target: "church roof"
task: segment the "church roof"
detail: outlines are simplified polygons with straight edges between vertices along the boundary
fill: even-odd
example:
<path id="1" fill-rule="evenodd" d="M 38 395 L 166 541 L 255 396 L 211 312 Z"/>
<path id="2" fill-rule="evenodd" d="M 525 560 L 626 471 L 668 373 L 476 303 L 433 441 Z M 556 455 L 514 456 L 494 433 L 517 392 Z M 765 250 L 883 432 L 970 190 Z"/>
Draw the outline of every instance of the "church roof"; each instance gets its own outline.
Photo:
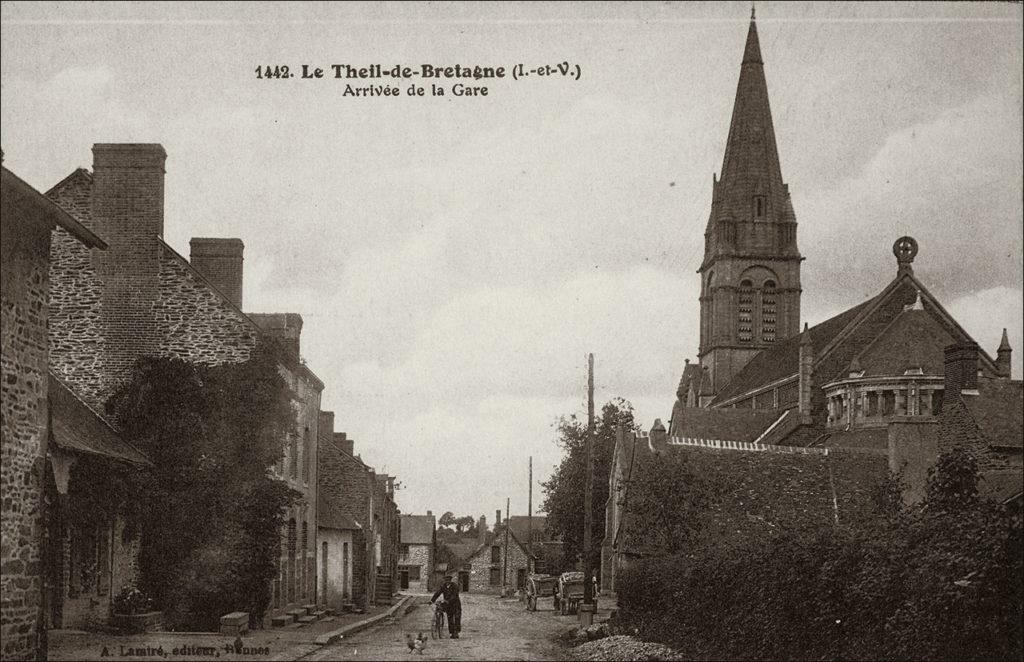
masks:
<path id="1" fill-rule="evenodd" d="M 774 382 L 797 373 L 801 335 L 789 338 L 775 346 L 760 352 L 739 372 L 730 381 L 712 402 L 722 402 L 755 389 L 762 385 Z M 817 351 L 830 343 L 871 301 L 871 299 L 808 329 L 812 345 Z"/>
<path id="2" fill-rule="evenodd" d="M 697 407 L 684 407 L 678 400 L 673 408 L 670 436 L 674 438 L 748 442 L 753 442 L 780 417 L 781 412 L 777 410 L 729 409 L 712 409 Z"/>
<path id="3" fill-rule="evenodd" d="M 961 396 L 968 410 L 990 445 L 995 446 L 1015 448 L 1024 448 L 1024 384 L 1019 380 L 989 379 L 978 379 L 978 396 Z"/>
<path id="4" fill-rule="evenodd" d="M 973 340 L 911 272 L 907 271 L 898 274 L 880 294 L 837 315 L 809 329 L 815 355 L 813 380 L 819 387 L 837 378 L 847 370 L 856 356 L 862 364 L 872 357 L 875 374 L 901 375 L 908 366 L 900 352 L 906 352 L 912 360 L 936 368 L 937 356 L 942 356 L 942 343 L 947 336 L 953 342 Z M 712 405 L 720 405 L 787 377 L 794 377 L 798 372 L 800 336 L 793 336 L 773 347 L 761 351 L 745 365 L 712 401 Z M 982 349 L 979 353 L 979 365 L 989 374 L 995 374 L 995 363 Z M 942 369 L 930 374 L 943 374 Z M 909 334 L 921 334 L 920 338 Z"/>

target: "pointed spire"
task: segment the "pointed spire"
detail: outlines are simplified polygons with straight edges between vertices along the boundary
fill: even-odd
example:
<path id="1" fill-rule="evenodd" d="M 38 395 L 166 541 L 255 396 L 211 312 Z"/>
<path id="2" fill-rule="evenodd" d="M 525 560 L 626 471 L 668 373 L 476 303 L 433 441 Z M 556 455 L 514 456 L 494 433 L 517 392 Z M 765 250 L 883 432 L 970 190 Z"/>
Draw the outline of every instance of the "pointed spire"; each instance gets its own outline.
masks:
<path id="1" fill-rule="evenodd" d="M 751 19 L 742 63 L 745 64 L 749 63 L 764 64 L 761 55 L 754 11 L 752 6 L 751 15 Z"/>
<path id="2" fill-rule="evenodd" d="M 728 217 L 736 221 L 748 221 L 754 218 L 754 197 L 763 198 L 763 213 L 757 220 L 781 222 L 795 220 L 781 172 L 756 22 L 752 16 L 749 26 L 722 168 L 713 202 L 712 222 Z"/>
<path id="3" fill-rule="evenodd" d="M 803 330 L 800 340 L 800 345 L 808 345 L 806 346 L 812 345 L 810 335 L 808 329 L 808 324 L 805 322 Z"/>
<path id="4" fill-rule="evenodd" d="M 1004 327 L 1002 331 L 1002 335 L 1000 344 L 997 351 L 1012 351 L 1008 338 L 1007 329 Z"/>

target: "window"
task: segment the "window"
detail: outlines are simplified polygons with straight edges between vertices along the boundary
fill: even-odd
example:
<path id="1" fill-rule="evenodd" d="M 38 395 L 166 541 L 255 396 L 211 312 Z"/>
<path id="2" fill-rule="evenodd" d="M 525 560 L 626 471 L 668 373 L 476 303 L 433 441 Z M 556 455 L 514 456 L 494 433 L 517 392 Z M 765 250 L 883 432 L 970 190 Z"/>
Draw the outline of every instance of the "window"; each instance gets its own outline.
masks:
<path id="1" fill-rule="evenodd" d="M 421 578 L 421 570 L 420 566 L 407 566 L 408 573 L 408 577 L 410 581 L 419 581 Z"/>
<path id="2" fill-rule="evenodd" d="M 501 568 L 490 568 L 489 584 L 492 586 L 497 586 L 501 584 Z"/>
<path id="3" fill-rule="evenodd" d="M 298 478 L 298 445 L 296 435 L 290 433 L 288 437 L 289 449 L 289 466 L 290 476 L 293 478 Z"/>
<path id="4" fill-rule="evenodd" d="M 765 200 L 764 196 L 757 195 L 759 196 L 754 196 L 754 218 L 759 219 L 764 218 L 766 209 Z"/>
<path id="5" fill-rule="evenodd" d="M 400 557 L 408 557 L 410 550 L 410 544 L 400 544 Z"/>
<path id="6" fill-rule="evenodd" d="M 761 292 L 761 329 L 762 341 L 766 343 L 773 343 L 776 338 L 776 283 L 772 280 L 768 280 L 763 283 L 763 288 Z"/>
<path id="7" fill-rule="evenodd" d="M 491 563 L 499 563 L 501 559 L 500 551 L 500 546 L 495 545 L 491 547 Z"/>
<path id="8" fill-rule="evenodd" d="M 303 434 L 303 448 L 302 475 L 304 482 L 308 483 L 310 479 L 311 461 L 311 456 L 312 452 L 311 447 L 311 438 L 310 429 L 306 427 Z"/>
<path id="9" fill-rule="evenodd" d="M 753 299 L 752 282 L 748 279 L 744 279 L 740 284 L 738 307 L 738 341 L 745 343 L 750 343 L 753 337 Z"/>

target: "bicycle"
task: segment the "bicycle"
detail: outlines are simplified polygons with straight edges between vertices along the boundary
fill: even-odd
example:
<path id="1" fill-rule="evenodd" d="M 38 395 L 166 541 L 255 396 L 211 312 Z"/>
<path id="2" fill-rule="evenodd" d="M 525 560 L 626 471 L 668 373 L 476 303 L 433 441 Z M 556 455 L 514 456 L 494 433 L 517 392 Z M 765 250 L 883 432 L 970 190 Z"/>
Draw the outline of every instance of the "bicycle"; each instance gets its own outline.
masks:
<path id="1" fill-rule="evenodd" d="M 439 639 L 443 638 L 443 635 L 445 627 L 445 614 L 441 600 L 433 604 L 434 614 L 431 633 L 432 638 Z"/>

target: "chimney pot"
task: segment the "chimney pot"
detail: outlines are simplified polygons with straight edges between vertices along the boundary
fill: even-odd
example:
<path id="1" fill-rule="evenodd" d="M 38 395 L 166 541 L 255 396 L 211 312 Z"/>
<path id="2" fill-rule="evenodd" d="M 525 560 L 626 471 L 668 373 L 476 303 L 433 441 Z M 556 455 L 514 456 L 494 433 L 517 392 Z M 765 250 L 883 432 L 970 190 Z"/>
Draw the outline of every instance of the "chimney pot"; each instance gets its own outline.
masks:
<path id="1" fill-rule="evenodd" d="M 199 238 L 190 239 L 190 263 L 220 292 L 224 295 L 238 308 L 242 309 L 244 244 L 240 238 Z"/>
<path id="2" fill-rule="evenodd" d="M 977 343 L 971 342 L 963 342 L 947 346 L 944 350 L 944 399 L 948 400 L 954 395 L 976 390 L 978 385 L 978 355 L 979 349 Z"/>

